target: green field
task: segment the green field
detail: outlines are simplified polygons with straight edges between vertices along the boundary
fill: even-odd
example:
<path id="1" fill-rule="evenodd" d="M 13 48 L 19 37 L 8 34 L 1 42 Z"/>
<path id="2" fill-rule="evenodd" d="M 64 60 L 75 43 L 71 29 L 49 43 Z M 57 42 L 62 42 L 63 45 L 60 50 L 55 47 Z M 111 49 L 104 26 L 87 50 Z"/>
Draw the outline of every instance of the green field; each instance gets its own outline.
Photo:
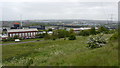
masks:
<path id="1" fill-rule="evenodd" d="M 3 52 L 3 65 L 8 66 L 29 66 L 27 65 L 34 66 L 67 66 L 117 66 L 118 64 L 118 42 L 116 41 L 110 41 L 103 47 L 94 49 L 90 49 L 86 47 L 88 45 L 86 44 L 89 37 L 78 36 L 77 39 L 78 40 L 70 40 L 58 39 L 54 41 L 53 40 L 49 40 L 39 41 L 34 43 L 34 42 L 22 44 L 16 45 L 6 45 L 2 46 Z M 111 35 L 107 34 L 109 35 L 105 35 L 106 39 L 110 37 Z"/>

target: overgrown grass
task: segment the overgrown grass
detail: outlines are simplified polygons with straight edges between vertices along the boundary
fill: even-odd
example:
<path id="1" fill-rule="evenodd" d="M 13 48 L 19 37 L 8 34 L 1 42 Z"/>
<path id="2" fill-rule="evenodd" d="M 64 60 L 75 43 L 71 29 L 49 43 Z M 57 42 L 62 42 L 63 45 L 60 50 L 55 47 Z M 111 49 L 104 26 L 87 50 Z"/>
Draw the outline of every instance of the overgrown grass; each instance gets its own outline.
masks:
<path id="1" fill-rule="evenodd" d="M 114 66 L 118 65 L 118 47 L 117 41 L 110 41 L 108 44 L 101 48 L 92 49 L 86 48 L 87 44 L 86 44 L 89 37 L 86 37 L 80 36 L 76 38 L 78 39 L 76 40 L 66 40 L 62 39 L 54 40 L 49 40 L 37 42 L 34 43 L 34 42 L 22 44 L 16 45 L 4 45 L 3 48 L 3 64 L 6 66 L 26 66 L 30 61 L 31 60 L 34 62 L 29 65 L 34 66 L 67 66 Z M 104 37 L 108 38 L 112 35 L 106 35 Z"/>

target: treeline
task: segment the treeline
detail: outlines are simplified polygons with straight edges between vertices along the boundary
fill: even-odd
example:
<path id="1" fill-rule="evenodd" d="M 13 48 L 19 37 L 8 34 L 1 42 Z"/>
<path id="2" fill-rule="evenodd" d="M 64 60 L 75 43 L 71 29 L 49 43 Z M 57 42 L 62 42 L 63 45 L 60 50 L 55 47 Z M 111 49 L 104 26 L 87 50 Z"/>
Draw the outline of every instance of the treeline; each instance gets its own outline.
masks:
<path id="1" fill-rule="evenodd" d="M 86 30 L 82 30 L 78 33 L 77 33 L 72 29 L 71 29 L 68 31 L 64 29 L 55 30 L 49 29 L 45 31 L 47 32 L 43 34 L 39 34 L 35 36 L 39 38 L 44 38 L 45 40 L 50 39 L 54 40 L 58 39 L 63 38 L 66 40 L 67 39 L 71 40 L 75 40 L 76 38 L 76 36 L 83 36 L 96 35 L 101 33 L 106 34 L 110 34 L 115 32 L 117 30 L 110 30 L 106 28 L 103 26 L 99 27 L 96 31 L 95 27 L 90 28 L 92 29 Z M 48 34 L 47 31 L 51 31 L 54 33 L 52 34 Z"/>
<path id="2" fill-rule="evenodd" d="M 75 32 L 72 29 L 70 31 L 68 31 L 64 29 L 59 29 L 59 30 L 51 30 L 53 33 L 52 34 L 48 34 L 46 30 L 46 33 L 43 33 L 43 34 L 38 34 L 38 35 L 36 35 L 37 38 L 44 38 L 45 40 L 52 39 L 52 40 L 56 40 L 56 39 L 64 38 L 65 41 L 67 38 L 69 38 L 69 40 L 75 40 L 77 38 L 75 37 Z M 49 29 L 50 30 L 50 29 Z"/>
<path id="3" fill-rule="evenodd" d="M 62 38 L 65 40 L 67 39 L 70 40 L 75 40 L 76 38 L 76 36 L 83 36 L 96 35 L 101 33 L 105 34 L 109 34 L 114 33 L 117 31 L 115 30 L 110 30 L 106 28 L 103 26 L 99 27 L 96 31 L 95 27 L 90 28 L 92 29 L 86 30 L 82 30 L 78 33 L 77 33 L 72 29 L 71 29 L 68 31 L 65 29 L 51 30 L 53 29 L 44 30 L 45 32 L 46 33 L 38 34 L 34 37 L 37 38 L 45 38 L 43 39 L 47 40 L 49 39 L 54 40 Z M 14 36 L 13 38 L 9 38 L 2 41 L 13 41 L 15 39 L 23 39 L 18 37 L 20 36 Z M 54 32 L 50 34 L 47 33 L 50 31 Z M 42 31 L 43 31 L 43 30 L 42 29 Z"/>
<path id="4" fill-rule="evenodd" d="M 90 28 L 92 29 L 87 30 L 83 30 L 78 33 L 78 35 L 82 36 L 86 36 L 99 34 L 101 33 L 108 34 L 114 33 L 116 30 L 110 30 L 103 26 L 99 27 L 96 31 L 95 27 Z"/>

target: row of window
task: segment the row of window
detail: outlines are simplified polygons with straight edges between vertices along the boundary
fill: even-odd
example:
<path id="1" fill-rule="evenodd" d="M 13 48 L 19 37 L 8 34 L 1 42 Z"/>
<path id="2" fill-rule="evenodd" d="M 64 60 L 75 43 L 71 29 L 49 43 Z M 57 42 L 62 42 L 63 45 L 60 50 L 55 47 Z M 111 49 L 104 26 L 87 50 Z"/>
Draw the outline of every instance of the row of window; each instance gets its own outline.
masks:
<path id="1" fill-rule="evenodd" d="M 19 37 L 30 36 L 34 36 L 39 33 L 41 32 L 31 32 L 29 33 L 19 33 L 9 34 L 10 37 L 15 37 L 13 36 L 18 35 Z"/>

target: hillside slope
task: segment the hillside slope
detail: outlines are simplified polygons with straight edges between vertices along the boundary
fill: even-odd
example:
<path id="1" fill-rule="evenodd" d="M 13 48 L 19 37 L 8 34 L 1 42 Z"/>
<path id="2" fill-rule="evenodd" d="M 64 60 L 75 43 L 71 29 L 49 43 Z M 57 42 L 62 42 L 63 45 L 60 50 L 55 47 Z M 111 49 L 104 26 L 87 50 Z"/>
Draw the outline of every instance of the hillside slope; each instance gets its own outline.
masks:
<path id="1" fill-rule="evenodd" d="M 60 39 L 53 41 L 54 40 L 49 40 L 37 42 L 33 43 L 34 42 L 22 44 L 16 45 L 4 45 L 3 48 L 3 64 L 6 66 L 24 66 L 28 65 L 35 66 L 68 66 L 117 66 L 118 64 L 118 42 L 116 41 L 111 41 L 103 47 L 94 49 L 90 49 L 86 47 L 87 45 L 86 43 L 89 37 L 84 37 L 80 36 L 76 38 L 78 39 L 73 41 L 68 40 Z M 112 35 L 105 35 L 106 38 L 108 38 Z"/>

